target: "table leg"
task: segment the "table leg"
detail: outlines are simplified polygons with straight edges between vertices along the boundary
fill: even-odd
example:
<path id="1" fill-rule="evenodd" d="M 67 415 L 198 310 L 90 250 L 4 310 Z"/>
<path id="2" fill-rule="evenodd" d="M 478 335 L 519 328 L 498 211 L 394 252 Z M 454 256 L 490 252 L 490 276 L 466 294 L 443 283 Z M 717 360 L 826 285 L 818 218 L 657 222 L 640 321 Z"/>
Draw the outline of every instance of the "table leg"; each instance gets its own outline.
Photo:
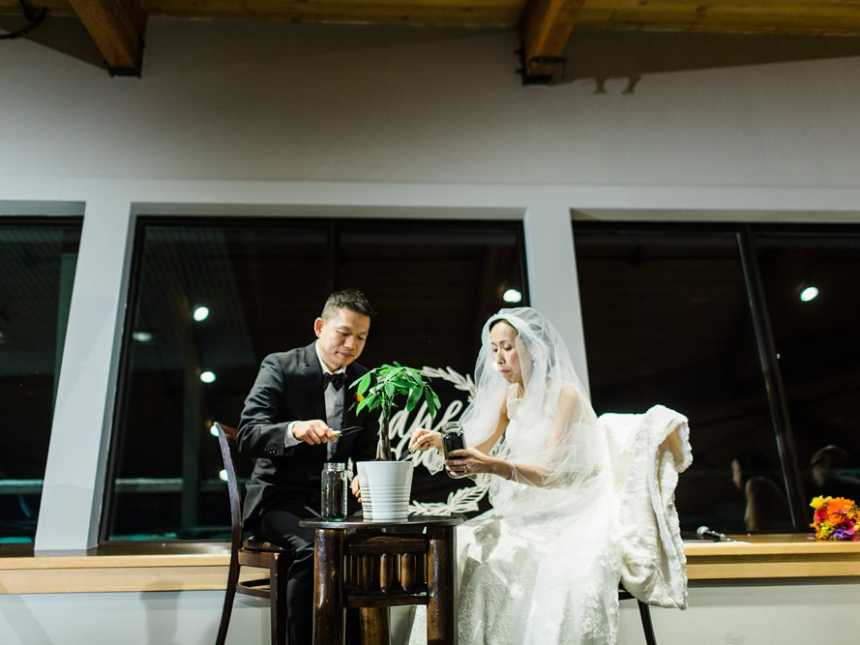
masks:
<path id="1" fill-rule="evenodd" d="M 427 645 L 457 645 L 454 605 L 454 588 L 456 548 L 454 527 L 428 527 L 428 566 L 427 575 L 428 591 L 427 620 Z"/>
<path id="2" fill-rule="evenodd" d="M 313 645 L 340 645 L 344 644 L 345 626 L 345 616 L 343 600 L 343 531 L 336 529 L 316 529 L 314 540 L 314 594 L 313 617 Z"/>
<path id="3" fill-rule="evenodd" d="M 390 641 L 390 632 L 389 607 L 362 607 L 360 610 L 361 621 L 362 645 L 389 645 Z"/>

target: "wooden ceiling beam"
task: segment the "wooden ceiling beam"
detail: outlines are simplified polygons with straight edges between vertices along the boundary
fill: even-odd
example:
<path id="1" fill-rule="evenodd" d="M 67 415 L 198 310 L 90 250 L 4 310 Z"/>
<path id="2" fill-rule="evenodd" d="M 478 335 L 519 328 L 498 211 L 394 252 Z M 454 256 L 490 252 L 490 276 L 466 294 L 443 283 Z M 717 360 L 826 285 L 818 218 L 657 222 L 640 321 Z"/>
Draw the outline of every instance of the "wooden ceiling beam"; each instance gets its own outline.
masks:
<path id="1" fill-rule="evenodd" d="M 141 10 L 139 0 L 68 0 L 71 6 L 80 19 L 103 56 L 112 75 L 132 75 L 139 76 L 142 62 L 143 36 L 145 16 Z"/>
<path id="2" fill-rule="evenodd" d="M 752 0 L 741 2 L 734 0 L 714 0 L 695 2 L 684 0 L 588 0 L 577 17 L 577 26 L 592 29 L 619 29 L 710 32 L 715 33 L 768 33 L 792 35 L 860 35 L 860 4 L 855 0 Z"/>
<path id="3" fill-rule="evenodd" d="M 549 83 L 563 71 L 564 59 L 564 52 L 574 28 L 577 13 L 584 3 L 584 0 L 531 0 L 525 9 L 521 26 L 522 48 L 523 80 L 525 84 Z"/>
<path id="4" fill-rule="evenodd" d="M 319 23 L 377 25 L 409 25 L 448 28 L 512 28 L 517 25 L 522 11 L 523 0 L 320 0 L 312 2 L 305 0 L 244 0 L 240 2 L 216 0 L 142 0 L 142 8 L 148 16 L 237 18 L 256 18 L 286 20 L 297 23 Z"/>

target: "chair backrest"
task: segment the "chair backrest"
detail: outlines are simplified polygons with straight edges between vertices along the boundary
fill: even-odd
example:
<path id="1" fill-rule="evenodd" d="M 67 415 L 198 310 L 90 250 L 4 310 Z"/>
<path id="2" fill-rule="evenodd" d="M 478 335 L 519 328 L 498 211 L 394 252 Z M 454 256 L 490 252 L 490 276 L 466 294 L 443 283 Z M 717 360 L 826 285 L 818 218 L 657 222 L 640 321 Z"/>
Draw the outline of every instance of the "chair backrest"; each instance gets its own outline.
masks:
<path id="1" fill-rule="evenodd" d="M 216 422 L 212 426 L 216 428 L 224 468 L 226 472 L 231 521 L 231 551 L 236 554 L 242 545 L 242 505 L 237 476 L 230 445 L 235 441 L 237 432 L 235 428 Z"/>

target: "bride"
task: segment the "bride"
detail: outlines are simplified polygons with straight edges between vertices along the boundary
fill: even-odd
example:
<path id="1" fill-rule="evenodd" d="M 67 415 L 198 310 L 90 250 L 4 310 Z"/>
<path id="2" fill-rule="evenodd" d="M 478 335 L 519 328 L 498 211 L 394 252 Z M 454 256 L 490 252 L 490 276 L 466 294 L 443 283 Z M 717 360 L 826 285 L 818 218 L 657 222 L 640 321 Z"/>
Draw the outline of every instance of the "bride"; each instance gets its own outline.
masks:
<path id="1" fill-rule="evenodd" d="M 663 606 L 685 608 L 687 591 L 686 567 L 673 496 L 678 474 L 692 462 L 686 418 L 660 405 L 641 415 L 595 414 L 562 339 L 547 319 L 530 307 L 499 310 L 484 326 L 475 375 L 477 393 L 462 417 L 467 448 L 451 452 L 444 463 L 438 458 L 436 471 L 444 467 L 451 475 L 488 477 L 492 509 L 458 528 L 458 633 L 460 645 L 614 645 L 617 637 L 619 581 L 640 600 Z M 443 451 L 440 433 L 420 428 L 411 436 L 410 449 Z M 411 643 L 422 643 L 424 615 L 419 612 Z"/>

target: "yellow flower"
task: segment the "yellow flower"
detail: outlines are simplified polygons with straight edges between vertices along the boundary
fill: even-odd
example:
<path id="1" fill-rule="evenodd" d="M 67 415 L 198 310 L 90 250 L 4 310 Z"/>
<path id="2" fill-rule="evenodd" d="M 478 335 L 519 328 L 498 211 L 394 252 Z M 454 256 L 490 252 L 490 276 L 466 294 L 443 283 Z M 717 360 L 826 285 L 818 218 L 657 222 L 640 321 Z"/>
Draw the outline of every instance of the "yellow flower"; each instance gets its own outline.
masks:
<path id="1" fill-rule="evenodd" d="M 830 498 L 826 498 L 822 496 L 815 496 L 809 505 L 814 509 L 818 509 Z"/>
<path id="2" fill-rule="evenodd" d="M 356 394 L 356 400 L 359 404 L 360 403 L 364 400 L 364 396 L 360 394 Z"/>

